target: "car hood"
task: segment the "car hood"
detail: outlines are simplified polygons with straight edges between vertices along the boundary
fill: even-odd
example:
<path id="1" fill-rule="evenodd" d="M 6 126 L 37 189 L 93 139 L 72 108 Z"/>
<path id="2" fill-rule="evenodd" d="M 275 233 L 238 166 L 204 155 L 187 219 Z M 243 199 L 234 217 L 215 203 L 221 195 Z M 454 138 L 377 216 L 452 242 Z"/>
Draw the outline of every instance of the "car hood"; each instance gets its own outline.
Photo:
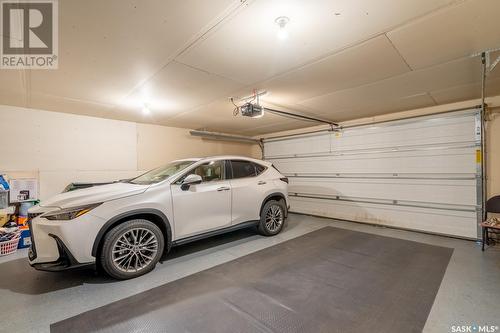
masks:
<path id="1" fill-rule="evenodd" d="M 150 186 L 144 185 L 140 185 L 128 183 L 112 183 L 114 184 L 101 185 L 83 189 L 76 190 L 59 194 L 41 202 L 39 206 L 42 207 L 56 207 L 61 208 L 76 207 L 88 204 L 100 203 L 125 197 L 139 194 L 144 192 Z"/>

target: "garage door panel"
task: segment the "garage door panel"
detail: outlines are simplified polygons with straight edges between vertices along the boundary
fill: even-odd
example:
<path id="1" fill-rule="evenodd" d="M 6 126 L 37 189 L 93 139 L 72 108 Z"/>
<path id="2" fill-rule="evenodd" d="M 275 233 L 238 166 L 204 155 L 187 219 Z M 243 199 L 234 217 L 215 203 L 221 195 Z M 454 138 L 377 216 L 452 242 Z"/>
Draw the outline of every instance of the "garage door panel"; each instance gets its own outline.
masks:
<path id="1" fill-rule="evenodd" d="M 361 173 L 395 173 L 399 174 L 406 173 L 465 173 L 476 174 L 476 165 L 475 154 L 476 148 L 470 147 L 471 148 L 453 149 L 441 149 L 428 151 L 386 152 L 338 156 L 325 156 L 302 158 L 269 159 L 280 171 L 286 174 L 299 174 L 306 173 L 310 174 Z"/>
<path id="2" fill-rule="evenodd" d="M 294 139 L 281 140 L 272 142 L 266 143 L 265 148 L 265 152 L 266 156 L 287 156 L 299 154 L 305 155 L 331 152 L 330 145 L 331 138 L 329 133 L 325 134 L 312 136 L 306 136 Z"/>
<path id="3" fill-rule="evenodd" d="M 298 193 L 304 195 L 313 195 L 336 196 L 344 198 L 355 198 L 368 200 L 375 199 L 406 201 L 421 203 L 434 203 L 451 205 L 475 207 L 477 198 L 475 194 L 476 184 L 475 180 L 467 179 L 447 180 L 443 179 L 439 180 L 415 179 L 370 179 L 348 178 L 312 178 L 290 177 L 289 193 Z"/>
<path id="4" fill-rule="evenodd" d="M 408 207 L 400 207 L 388 205 L 341 201 L 339 200 L 327 200 L 304 198 L 296 198 L 292 196 L 290 199 L 291 203 L 291 212 L 295 212 L 341 219 L 360 222 L 378 224 L 395 227 L 455 236 L 475 239 L 477 237 L 476 220 L 476 212 L 470 211 L 455 211 L 439 209 Z"/>
<path id="5" fill-rule="evenodd" d="M 338 132 L 314 133 L 308 135 L 276 138 L 264 141 L 265 157 L 290 179 L 289 191 L 292 198 L 292 211 L 358 221 L 367 222 L 470 238 L 477 238 L 477 225 L 482 204 L 481 191 L 481 137 L 480 112 L 476 109 L 382 123 L 371 126 L 361 126 L 342 129 Z M 329 138 L 330 150 L 325 152 Z"/>
<path id="6" fill-rule="evenodd" d="M 364 126 L 357 128 L 343 130 L 339 132 L 327 133 L 290 138 L 266 141 L 265 158 L 302 155 L 310 155 L 316 153 L 327 153 L 344 152 L 396 147 L 400 149 L 409 148 L 420 148 L 443 145 L 463 146 L 472 144 L 476 142 L 475 127 L 475 115 L 466 115 L 452 116 L 441 118 L 429 118 L 419 122 L 407 121 L 397 125 L 375 126 Z"/>
<path id="7" fill-rule="evenodd" d="M 475 138 L 474 125 L 475 121 L 474 117 L 468 117 L 466 118 L 453 118 L 436 121 L 429 120 L 416 124 L 412 123 L 404 126 L 380 128 L 376 126 L 343 131 L 341 135 L 333 136 L 332 141 L 332 150 L 344 150 L 367 149 L 379 148 L 391 146 L 404 147 L 412 147 L 426 145 L 452 144 L 474 142 Z"/>

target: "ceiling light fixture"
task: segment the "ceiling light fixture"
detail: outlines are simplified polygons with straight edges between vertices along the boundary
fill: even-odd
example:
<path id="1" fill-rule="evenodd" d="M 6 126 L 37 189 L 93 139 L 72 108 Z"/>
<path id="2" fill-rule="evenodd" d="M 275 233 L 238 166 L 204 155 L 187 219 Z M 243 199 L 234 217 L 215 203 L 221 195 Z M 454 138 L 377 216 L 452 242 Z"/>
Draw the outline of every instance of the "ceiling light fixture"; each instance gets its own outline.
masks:
<path id="1" fill-rule="evenodd" d="M 275 23 L 278 25 L 279 29 L 277 33 L 277 37 L 282 40 L 284 40 L 288 38 L 288 31 L 286 30 L 286 26 L 289 22 L 291 20 L 287 17 L 285 16 L 281 16 L 275 19 Z"/>
<path id="2" fill-rule="evenodd" d="M 149 115 L 150 113 L 151 112 L 148 104 L 144 104 L 142 108 L 142 113 L 145 115 Z"/>

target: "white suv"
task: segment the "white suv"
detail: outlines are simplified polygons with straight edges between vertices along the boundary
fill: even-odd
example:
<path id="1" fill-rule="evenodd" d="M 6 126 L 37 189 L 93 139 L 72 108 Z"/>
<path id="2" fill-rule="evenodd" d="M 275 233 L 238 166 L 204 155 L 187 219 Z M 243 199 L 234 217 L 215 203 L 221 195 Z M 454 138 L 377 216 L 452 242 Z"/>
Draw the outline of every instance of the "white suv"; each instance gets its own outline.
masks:
<path id="1" fill-rule="evenodd" d="M 267 236 L 276 235 L 282 230 L 288 211 L 287 179 L 268 162 L 239 156 L 219 156 L 200 159 L 188 159 L 175 161 L 130 180 L 62 193 L 30 209 L 29 216 L 32 244 L 29 253 L 30 264 L 36 269 L 54 271 L 96 264 L 112 277 L 120 279 L 133 278 L 151 271 L 164 254 L 173 246 L 241 228 L 257 225 L 259 232 Z"/>

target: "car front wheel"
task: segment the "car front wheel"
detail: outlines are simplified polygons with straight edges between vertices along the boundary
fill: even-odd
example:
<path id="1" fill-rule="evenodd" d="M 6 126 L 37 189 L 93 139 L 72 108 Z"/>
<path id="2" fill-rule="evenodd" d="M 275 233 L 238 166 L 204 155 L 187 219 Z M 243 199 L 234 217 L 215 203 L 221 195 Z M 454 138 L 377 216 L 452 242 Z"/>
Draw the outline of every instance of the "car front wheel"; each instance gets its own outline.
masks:
<path id="1" fill-rule="evenodd" d="M 258 228 L 261 234 L 267 236 L 272 236 L 278 234 L 282 229 L 284 225 L 285 221 L 285 205 L 283 201 L 271 200 L 266 203 L 262 209 L 261 216 Z"/>
<path id="2" fill-rule="evenodd" d="M 128 279 L 137 277 L 147 273 L 154 269 L 163 254 L 164 244 L 164 238 L 160 229 L 153 223 L 147 220 L 141 219 L 133 219 L 120 224 L 107 233 L 104 240 L 100 257 L 100 263 L 104 271 L 113 278 L 120 279 Z"/>

